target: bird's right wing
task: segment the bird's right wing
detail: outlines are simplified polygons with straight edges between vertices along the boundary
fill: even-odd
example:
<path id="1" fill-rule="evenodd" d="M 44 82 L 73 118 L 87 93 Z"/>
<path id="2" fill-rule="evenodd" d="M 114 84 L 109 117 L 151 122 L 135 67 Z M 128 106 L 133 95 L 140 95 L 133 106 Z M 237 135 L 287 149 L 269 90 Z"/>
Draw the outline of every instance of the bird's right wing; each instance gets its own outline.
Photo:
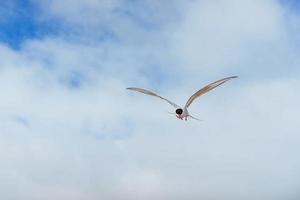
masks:
<path id="1" fill-rule="evenodd" d="M 163 97 L 162 97 L 159 95 L 151 91 L 145 89 L 133 87 L 128 87 L 130 88 L 126 88 L 126 89 L 135 91 L 143 93 L 149 95 L 157 97 L 166 101 L 174 107 L 177 108 L 181 107 L 179 106 L 178 105 Z"/>
<path id="2" fill-rule="evenodd" d="M 237 78 L 237 76 L 230 76 L 232 77 L 227 77 L 214 82 L 202 88 L 195 93 L 190 97 L 186 103 L 185 108 L 188 108 L 192 103 L 195 99 L 209 91 L 219 86 L 229 80 L 235 78 Z"/>

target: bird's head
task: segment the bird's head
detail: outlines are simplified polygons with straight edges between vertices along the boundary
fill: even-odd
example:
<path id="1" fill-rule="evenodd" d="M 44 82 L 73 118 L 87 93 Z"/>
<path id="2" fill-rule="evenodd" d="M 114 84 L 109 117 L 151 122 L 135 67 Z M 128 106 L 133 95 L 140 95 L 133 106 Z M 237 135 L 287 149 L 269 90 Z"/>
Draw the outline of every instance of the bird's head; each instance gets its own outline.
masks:
<path id="1" fill-rule="evenodd" d="M 177 110 L 175 111 L 178 116 L 179 116 L 183 113 L 183 109 L 181 108 L 177 108 L 179 109 L 175 109 Z"/>

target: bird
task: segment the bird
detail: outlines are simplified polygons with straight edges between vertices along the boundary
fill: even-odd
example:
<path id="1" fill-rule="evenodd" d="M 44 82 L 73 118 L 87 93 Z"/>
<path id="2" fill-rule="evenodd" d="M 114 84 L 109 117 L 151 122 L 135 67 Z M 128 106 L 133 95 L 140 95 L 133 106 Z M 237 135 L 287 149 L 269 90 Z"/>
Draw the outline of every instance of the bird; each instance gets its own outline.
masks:
<path id="1" fill-rule="evenodd" d="M 237 76 L 231 76 L 229 77 L 223 78 L 214 82 L 211 83 L 200 89 L 191 96 L 189 98 L 186 103 L 183 107 L 179 106 L 171 101 L 161 96 L 156 93 L 146 89 L 134 87 L 129 87 L 125 89 L 129 90 L 134 91 L 157 97 L 167 102 L 171 105 L 176 109 L 174 114 L 175 114 L 177 118 L 181 120 L 185 119 L 185 121 L 189 118 L 195 119 L 196 120 L 200 120 L 196 118 L 189 114 L 188 109 L 189 106 L 193 103 L 195 99 L 199 97 L 213 89 L 221 85 L 229 80 L 239 77 Z"/>

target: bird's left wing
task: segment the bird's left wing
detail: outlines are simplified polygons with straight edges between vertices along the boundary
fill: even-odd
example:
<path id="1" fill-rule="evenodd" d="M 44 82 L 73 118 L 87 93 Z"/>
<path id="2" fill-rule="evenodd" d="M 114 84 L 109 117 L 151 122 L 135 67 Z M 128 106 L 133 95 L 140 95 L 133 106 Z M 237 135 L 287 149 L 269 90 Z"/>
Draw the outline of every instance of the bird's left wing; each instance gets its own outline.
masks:
<path id="1" fill-rule="evenodd" d="M 229 80 L 233 78 L 237 78 L 237 76 L 230 76 L 232 77 L 227 77 L 214 82 L 202 88 L 195 93 L 190 97 L 186 103 L 185 108 L 189 107 L 196 98 L 215 88 Z"/>
<path id="2" fill-rule="evenodd" d="M 126 88 L 126 89 L 135 91 L 143 93 L 149 95 L 157 97 L 166 101 L 174 107 L 177 108 L 181 107 L 171 101 L 163 97 L 162 97 L 159 95 L 151 91 L 145 89 L 133 87 L 128 87 L 130 88 Z"/>

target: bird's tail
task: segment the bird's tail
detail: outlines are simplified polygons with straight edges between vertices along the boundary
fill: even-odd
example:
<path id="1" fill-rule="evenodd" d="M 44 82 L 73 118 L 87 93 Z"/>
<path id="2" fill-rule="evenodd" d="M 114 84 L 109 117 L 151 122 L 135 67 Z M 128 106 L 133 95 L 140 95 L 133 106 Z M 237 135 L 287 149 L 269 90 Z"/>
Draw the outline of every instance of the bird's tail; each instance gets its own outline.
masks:
<path id="1" fill-rule="evenodd" d="M 190 117 L 192 119 L 199 121 L 204 121 L 197 118 L 190 115 L 187 116 Z"/>

